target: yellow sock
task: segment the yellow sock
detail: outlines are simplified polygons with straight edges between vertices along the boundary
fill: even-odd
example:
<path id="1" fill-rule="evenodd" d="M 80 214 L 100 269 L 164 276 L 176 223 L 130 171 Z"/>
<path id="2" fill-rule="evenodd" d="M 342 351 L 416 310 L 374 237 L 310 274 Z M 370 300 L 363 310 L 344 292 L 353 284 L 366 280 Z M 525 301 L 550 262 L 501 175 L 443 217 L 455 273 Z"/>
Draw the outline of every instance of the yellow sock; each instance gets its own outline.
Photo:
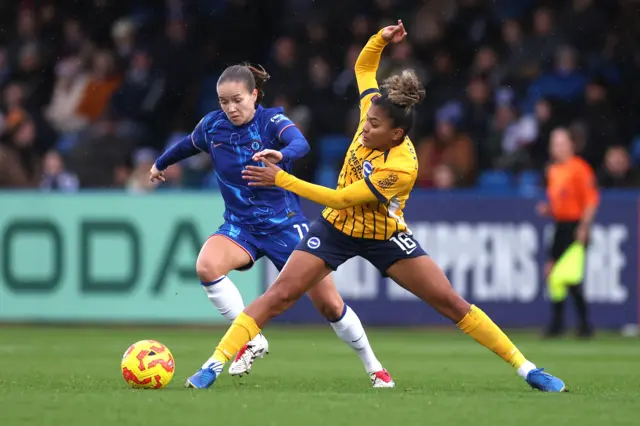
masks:
<path id="1" fill-rule="evenodd" d="M 480 309 L 473 304 L 470 310 L 467 314 L 457 325 L 463 332 L 476 340 L 476 341 L 492 351 L 516 368 L 520 367 L 528 361 L 517 348 L 497 325 Z"/>
<path id="2" fill-rule="evenodd" d="M 257 325 L 254 319 L 242 312 L 233 322 L 231 326 L 218 345 L 214 353 L 213 358 L 224 363 L 228 362 L 241 348 L 259 334 L 261 330 Z"/>

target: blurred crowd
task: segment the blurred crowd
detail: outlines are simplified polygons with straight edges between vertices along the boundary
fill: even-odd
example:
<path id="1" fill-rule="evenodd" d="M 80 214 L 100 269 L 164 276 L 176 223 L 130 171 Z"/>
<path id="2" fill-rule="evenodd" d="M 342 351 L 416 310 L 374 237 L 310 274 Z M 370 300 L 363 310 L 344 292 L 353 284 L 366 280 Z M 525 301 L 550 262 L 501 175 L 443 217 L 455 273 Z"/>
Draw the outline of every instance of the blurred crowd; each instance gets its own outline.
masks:
<path id="1" fill-rule="evenodd" d="M 472 187 L 515 188 L 520 184 L 539 185 L 548 159 L 549 133 L 558 126 L 569 127 L 579 153 L 596 169 L 600 185 L 605 188 L 640 187 L 640 123 L 634 115 L 640 105 L 639 2 L 632 0 L 278 0 L 17 0 L 0 4 L 0 188 L 39 188 L 52 191 L 75 191 L 81 188 L 120 188 L 140 192 L 156 190 L 148 181 L 148 171 L 159 153 L 191 131 L 202 116 L 217 107 L 216 80 L 225 66 L 244 61 L 263 64 L 272 77 L 266 88 L 265 105 L 281 105 L 311 142 L 313 152 L 297 165 L 297 175 L 333 187 L 349 140 L 357 123 L 358 99 L 353 65 L 361 48 L 372 33 L 400 17 L 409 31 L 408 42 L 390 47 L 380 66 L 379 80 L 405 68 L 414 68 L 426 86 L 427 98 L 419 107 L 413 136 L 420 162 L 417 187 L 444 189 Z M 201 155 L 170 168 L 163 189 L 217 187 L 208 157 Z"/>

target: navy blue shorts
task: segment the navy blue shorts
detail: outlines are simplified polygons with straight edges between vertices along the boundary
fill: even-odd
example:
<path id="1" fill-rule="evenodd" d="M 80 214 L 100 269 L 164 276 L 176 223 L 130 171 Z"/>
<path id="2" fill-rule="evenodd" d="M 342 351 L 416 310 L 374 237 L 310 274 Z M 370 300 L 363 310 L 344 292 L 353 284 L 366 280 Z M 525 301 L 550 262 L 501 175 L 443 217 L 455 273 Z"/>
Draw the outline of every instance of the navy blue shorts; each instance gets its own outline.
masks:
<path id="1" fill-rule="evenodd" d="M 342 264 L 353 257 L 359 256 L 365 259 L 375 266 L 383 276 L 387 277 L 387 271 L 396 261 L 427 255 L 418 242 L 413 239 L 412 235 L 402 232 L 396 233 L 388 240 L 377 240 L 351 237 L 339 231 L 322 217 L 312 224 L 311 228 L 304 238 L 296 248 L 296 250 L 304 251 L 322 259 L 330 269 L 335 270 Z"/>
<path id="2" fill-rule="evenodd" d="M 257 260 L 264 256 L 271 260 L 278 270 L 282 269 L 293 251 L 300 242 L 305 234 L 309 231 L 309 224 L 306 219 L 301 218 L 292 222 L 283 228 L 269 232 L 264 231 L 260 232 L 252 231 L 241 226 L 227 222 L 220 226 L 214 235 L 220 235 L 230 240 L 245 250 L 251 258 L 251 263 L 237 270 L 249 270 Z"/>

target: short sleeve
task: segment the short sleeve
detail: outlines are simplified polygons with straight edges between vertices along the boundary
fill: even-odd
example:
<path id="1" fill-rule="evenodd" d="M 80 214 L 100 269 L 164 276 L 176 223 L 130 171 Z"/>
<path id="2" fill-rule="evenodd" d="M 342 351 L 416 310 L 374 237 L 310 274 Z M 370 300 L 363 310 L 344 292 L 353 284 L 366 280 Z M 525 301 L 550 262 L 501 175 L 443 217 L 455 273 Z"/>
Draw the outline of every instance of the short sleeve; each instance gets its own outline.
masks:
<path id="1" fill-rule="evenodd" d="M 368 187 L 371 191 L 381 203 L 387 203 L 398 194 L 406 190 L 412 186 L 413 180 L 410 173 L 387 169 L 382 169 L 376 171 L 372 174 L 364 179 Z"/>
<path id="2" fill-rule="evenodd" d="M 580 169 L 580 177 L 582 190 L 585 201 L 588 205 L 595 205 L 599 204 L 599 192 L 597 179 L 595 174 L 592 169 L 589 165 L 585 163 Z"/>
<path id="3" fill-rule="evenodd" d="M 201 151 L 209 153 L 208 144 L 206 138 L 206 125 L 208 122 L 208 116 L 205 116 L 196 126 L 191 135 L 191 139 L 192 143 L 195 147 Z"/>
<path id="4" fill-rule="evenodd" d="M 270 137 L 277 138 L 277 140 L 281 141 L 281 137 L 283 133 L 287 128 L 294 127 L 295 125 L 292 120 L 282 113 L 277 113 L 270 118 L 266 126 L 267 133 Z"/>

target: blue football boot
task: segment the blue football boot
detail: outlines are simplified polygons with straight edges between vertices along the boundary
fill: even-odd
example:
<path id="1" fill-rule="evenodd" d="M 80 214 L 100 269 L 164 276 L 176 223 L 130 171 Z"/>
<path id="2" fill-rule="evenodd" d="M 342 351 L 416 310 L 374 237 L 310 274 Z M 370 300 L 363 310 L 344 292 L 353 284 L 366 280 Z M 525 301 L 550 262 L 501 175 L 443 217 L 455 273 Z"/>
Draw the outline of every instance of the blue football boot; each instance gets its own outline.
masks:
<path id="1" fill-rule="evenodd" d="M 545 372 L 543 368 L 538 368 L 533 370 L 532 370 L 527 374 L 526 381 L 532 388 L 545 392 L 567 392 L 566 387 L 564 382 L 560 379 L 552 375 Z"/>
<path id="2" fill-rule="evenodd" d="M 217 378 L 222 372 L 224 366 L 225 365 L 218 361 L 213 361 L 205 367 L 202 368 L 188 379 L 185 384 L 186 388 L 205 389 L 211 387 Z"/>

